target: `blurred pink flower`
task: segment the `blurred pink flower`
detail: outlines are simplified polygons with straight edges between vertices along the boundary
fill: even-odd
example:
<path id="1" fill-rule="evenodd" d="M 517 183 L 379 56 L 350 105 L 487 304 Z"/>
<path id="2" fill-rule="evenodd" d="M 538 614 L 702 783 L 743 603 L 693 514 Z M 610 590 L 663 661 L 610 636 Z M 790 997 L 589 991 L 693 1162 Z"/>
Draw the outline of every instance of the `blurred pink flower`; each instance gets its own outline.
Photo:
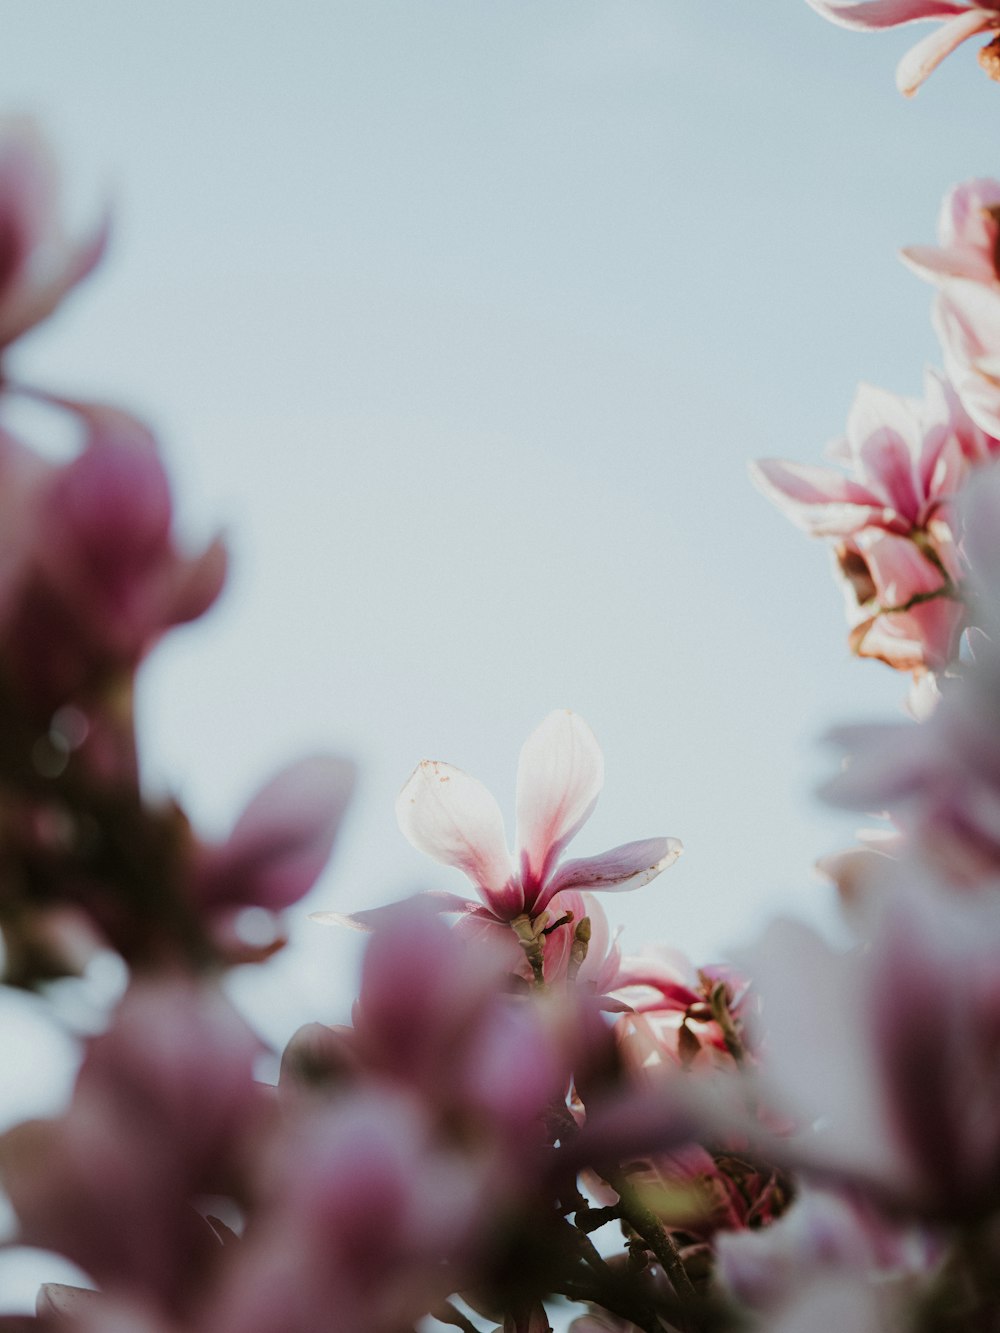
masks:
<path id="1" fill-rule="evenodd" d="M 972 464 L 988 456 L 981 437 L 942 375 L 930 369 L 925 375 L 923 400 L 907 398 L 864 384 L 859 387 L 848 418 L 846 435 L 829 446 L 829 457 L 844 470 L 764 458 L 750 465 L 752 477 L 760 490 L 795 523 L 812 536 L 846 538 L 874 529 L 905 537 L 928 528 L 930 521 L 947 510 Z"/>
<path id="2" fill-rule="evenodd" d="M 556 894 L 570 890 L 626 890 L 647 883 L 678 858 L 682 849 L 678 839 L 660 837 L 627 844 L 598 856 L 568 862 L 556 869 L 562 851 L 591 814 L 603 783 L 603 756 L 589 727 L 574 713 L 564 710 L 551 713 L 529 737 L 521 751 L 517 782 L 518 857 L 513 860 L 508 849 L 501 812 L 494 798 L 480 782 L 450 764 L 423 760 L 403 788 L 395 804 L 400 827 L 410 842 L 435 860 L 462 870 L 471 880 L 489 913 L 500 922 L 539 916 Z"/>
<path id="3" fill-rule="evenodd" d="M 847 751 L 850 760 L 844 770 L 826 784 L 824 795 L 832 803 L 866 813 L 887 811 L 907 837 L 896 850 L 904 858 L 908 848 L 924 866 L 954 885 L 980 884 L 1000 874 L 1000 771 L 996 760 L 1000 747 L 1000 651 L 996 645 L 1000 622 L 1000 543 L 997 538 L 1000 509 L 1000 469 L 982 469 L 969 486 L 963 504 L 964 545 L 975 619 L 987 632 L 979 635 L 974 659 L 964 664 L 958 679 L 945 681 L 939 704 L 921 723 L 906 722 L 836 728 L 829 737 Z"/>
<path id="4" fill-rule="evenodd" d="M 1000 947 L 1000 901 L 992 897 L 947 897 L 940 891 L 908 885 L 888 897 L 868 947 L 839 953 L 805 926 L 787 921 L 774 923 L 747 959 L 762 997 L 761 1079 L 769 1097 L 799 1123 L 800 1131 L 782 1140 L 780 1151 L 803 1168 L 846 1184 L 863 1183 L 886 1201 L 930 1218 L 974 1216 L 1000 1202 L 1000 1072 L 996 1060 L 1000 1031 L 1000 994 L 996 961 Z"/>
<path id="5" fill-rule="evenodd" d="M 349 760 L 318 754 L 298 761 L 281 771 L 250 800 L 225 841 L 215 845 L 198 844 L 195 850 L 191 893 L 199 914 L 209 919 L 215 940 L 229 960 L 246 962 L 265 956 L 284 941 L 276 919 L 271 922 L 272 936 L 247 938 L 247 909 L 257 909 L 273 917 L 302 898 L 312 888 L 327 863 L 354 786 L 355 766 Z"/>
<path id="6" fill-rule="evenodd" d="M 442 1144 L 423 1105 L 403 1092 L 384 1087 L 355 1090 L 306 1116 L 280 1141 L 259 1182 L 259 1205 L 229 1273 L 200 1326 L 218 1333 L 307 1333 L 327 1327 L 371 1333 L 393 1333 L 406 1328 L 468 1278 L 468 1266 L 489 1233 L 493 1200 L 475 1156 Z"/>
<path id="7" fill-rule="evenodd" d="M 85 443 L 77 457 L 63 465 L 31 464 L 20 447 L 6 439 L 0 465 L 16 471 L 27 513 L 4 538 L 0 569 L 0 654 L 27 703 L 48 717 L 59 705 L 122 682 L 166 629 L 201 615 L 217 597 L 225 577 L 226 553 L 218 540 L 193 558 L 178 552 L 171 535 L 172 503 L 167 479 L 152 433 L 133 416 L 103 405 L 61 402 L 83 424 Z"/>
<path id="8" fill-rule="evenodd" d="M 920 245 L 905 247 L 900 256 L 915 272 L 933 282 L 951 278 L 962 278 L 993 286 L 1000 280 L 997 268 L 1000 237 L 1000 181 L 986 178 L 977 178 L 960 183 L 948 191 L 942 203 L 938 224 L 938 247 Z"/>
<path id="9" fill-rule="evenodd" d="M 958 577 L 960 570 L 951 527 L 944 519 L 934 519 L 928 527 L 929 540 L 919 546 L 912 540 L 872 528 L 835 546 L 835 564 L 841 578 L 851 650 L 859 656 L 878 659 L 899 671 L 942 671 L 957 655 L 960 636 L 967 623 L 967 609 L 958 596 Z M 934 560 L 924 553 L 933 550 Z"/>
<path id="10" fill-rule="evenodd" d="M 91 272 L 103 255 L 107 239 L 107 222 L 102 223 L 93 234 L 82 241 L 69 241 L 64 234 L 58 210 L 58 175 L 51 152 L 34 122 L 26 118 L 12 118 L 0 123 L 0 348 L 5 347 L 51 313 L 71 289 Z"/>
<path id="11" fill-rule="evenodd" d="M 553 1101 L 564 1097 L 571 1073 L 570 1055 L 557 1020 L 541 1002 L 532 1005 L 509 993 L 509 960 L 490 935 L 471 948 L 462 934 L 445 926 L 430 903 L 418 895 L 375 929 L 365 955 L 351 1041 L 362 1069 L 413 1088 L 453 1124 L 465 1123 L 480 1137 L 486 1132 L 518 1145 L 519 1168 L 529 1169 L 534 1159 L 531 1134 L 536 1134 L 535 1150 L 541 1146 L 541 1118 Z M 505 1160 L 504 1170 L 510 1173 L 513 1163 Z"/>
<path id="12" fill-rule="evenodd" d="M 218 1236 L 194 1206 L 202 1195 L 238 1193 L 253 1141 L 267 1119 L 267 1103 L 252 1074 L 261 1045 L 218 991 L 187 979 L 133 982 L 106 1032 L 89 1043 L 70 1106 L 61 1118 L 18 1125 L 0 1140 L 0 1174 L 19 1221 L 21 1242 L 61 1252 L 78 1264 L 109 1293 L 138 1293 L 166 1311 L 181 1313 L 198 1297 L 220 1247 Z"/>
<path id="13" fill-rule="evenodd" d="M 896 82 L 901 93 L 911 97 L 938 64 L 962 42 L 978 33 L 1000 27 L 1000 4 L 993 0 L 971 3 L 967 0 L 807 0 L 811 7 L 824 17 L 844 27 L 860 30 L 874 31 L 922 20 L 940 20 L 942 27 L 920 41 L 903 58 L 897 67 Z"/>

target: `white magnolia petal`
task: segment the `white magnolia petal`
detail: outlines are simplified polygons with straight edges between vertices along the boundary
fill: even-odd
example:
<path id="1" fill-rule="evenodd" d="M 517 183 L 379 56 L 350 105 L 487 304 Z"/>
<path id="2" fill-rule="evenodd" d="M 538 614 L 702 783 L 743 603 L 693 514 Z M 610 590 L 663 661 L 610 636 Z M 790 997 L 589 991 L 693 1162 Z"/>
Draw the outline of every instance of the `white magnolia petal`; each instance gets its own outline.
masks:
<path id="1" fill-rule="evenodd" d="M 911 97 L 939 64 L 963 42 L 977 33 L 996 27 L 998 22 L 997 12 L 974 8 L 948 19 L 942 26 L 921 40 L 903 56 L 896 69 L 896 86 L 903 95 Z"/>
<path id="2" fill-rule="evenodd" d="M 549 715 L 529 737 L 521 750 L 517 780 L 517 842 L 521 851 L 522 871 L 540 882 L 546 877 L 562 849 L 591 814 L 603 784 L 604 768 L 603 755 L 591 730 L 584 720 L 569 710 L 557 710 Z"/>
<path id="3" fill-rule="evenodd" d="M 459 868 L 481 889 L 498 892 L 508 883 L 512 874 L 511 860 L 506 844 L 502 814 L 493 796 L 481 782 L 455 767 L 438 761 L 424 760 L 415 770 L 396 800 L 396 814 L 402 832 L 415 847 L 439 862 Z"/>
<path id="4" fill-rule="evenodd" d="M 640 887 L 649 882 L 677 860 L 683 850 L 683 844 L 676 838 L 662 837 L 631 842 L 596 856 L 569 861 L 553 876 L 546 896 L 571 889 L 578 891 L 622 891 Z"/>

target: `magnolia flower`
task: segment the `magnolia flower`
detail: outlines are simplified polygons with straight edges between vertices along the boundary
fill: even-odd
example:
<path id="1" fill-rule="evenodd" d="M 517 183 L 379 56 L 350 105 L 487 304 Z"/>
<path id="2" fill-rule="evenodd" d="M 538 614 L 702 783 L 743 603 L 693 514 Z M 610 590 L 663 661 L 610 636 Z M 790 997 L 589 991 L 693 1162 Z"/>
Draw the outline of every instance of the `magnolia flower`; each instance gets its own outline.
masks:
<path id="1" fill-rule="evenodd" d="M 477 1159 L 440 1142 L 433 1122 L 420 1102 L 397 1090 L 364 1088 L 313 1111 L 277 1144 L 258 1185 L 258 1212 L 236 1252 L 234 1262 L 198 1328 L 223 1333 L 312 1333 L 321 1327 L 385 1333 L 413 1327 L 422 1314 L 468 1280 L 470 1261 L 489 1232 L 493 1199 Z"/>
<path id="2" fill-rule="evenodd" d="M 802 1183 L 791 1208 L 767 1227 L 729 1231 L 716 1237 L 716 1276 L 721 1285 L 745 1305 L 771 1315 L 796 1298 L 807 1282 L 825 1277 L 843 1279 L 873 1278 L 882 1283 L 921 1277 L 940 1257 L 940 1248 L 924 1230 L 889 1220 L 860 1195 L 821 1189 Z"/>
<path id="3" fill-rule="evenodd" d="M 979 177 L 952 187 L 943 200 L 938 221 L 939 246 L 910 246 L 901 250 L 901 258 L 919 275 L 935 283 L 950 278 L 962 278 L 994 286 L 1000 279 L 997 269 L 1000 207 L 1000 181 Z"/>
<path id="4" fill-rule="evenodd" d="M 943 59 L 962 42 L 978 33 L 1000 28 L 1000 3 L 996 0 L 983 0 L 979 3 L 971 3 L 967 0 L 807 0 L 811 7 L 824 17 L 846 28 L 867 31 L 881 30 L 921 20 L 938 20 L 942 27 L 923 39 L 907 52 L 897 67 L 896 81 L 899 92 L 911 97 Z"/>
<path id="5" fill-rule="evenodd" d="M 589 727 L 579 716 L 565 710 L 551 713 L 525 742 L 520 755 L 516 801 L 519 850 L 515 859 L 508 850 L 502 814 L 493 796 L 479 781 L 447 763 L 425 760 L 417 767 L 397 798 L 396 813 L 403 833 L 415 847 L 440 862 L 461 869 L 472 882 L 486 909 L 485 915 L 503 922 L 538 917 L 561 891 L 624 890 L 647 884 L 680 856 L 682 845 L 676 838 L 659 837 L 626 844 L 601 855 L 558 864 L 563 849 L 591 815 L 603 783 L 603 756 Z M 442 898 L 442 910 L 482 911 L 455 897 Z"/>
<path id="6" fill-rule="evenodd" d="M 923 530 L 950 505 L 969 468 L 1000 449 L 994 440 L 990 450 L 943 376 L 930 368 L 925 375 L 923 400 L 903 397 L 866 384 L 860 385 L 849 413 L 845 436 L 833 442 L 826 451 L 839 468 L 763 458 L 750 465 L 751 476 L 758 488 L 793 522 L 812 536 L 848 538 L 872 529 L 906 537 Z"/>
<path id="7" fill-rule="evenodd" d="M 225 576 L 226 553 L 218 540 L 193 557 L 178 550 L 172 531 L 174 501 L 154 437 L 145 425 L 125 412 L 103 405 L 58 400 L 83 426 L 86 442 L 77 456 L 63 464 L 33 464 L 27 450 L 6 438 L 0 439 L 0 474 L 12 473 L 26 511 L 0 541 L 0 649 L 6 670 L 29 705 L 47 719 L 61 704 L 99 694 L 122 683 L 165 630 L 202 614 L 218 596 Z"/>
<path id="8" fill-rule="evenodd" d="M 999 446 L 970 419 L 954 390 L 937 371 L 926 371 L 924 400 L 907 399 L 864 384 L 859 388 L 848 419 L 846 435 L 827 450 L 843 470 L 766 458 L 751 465 L 751 475 L 760 490 L 809 535 L 836 539 L 836 570 L 844 586 L 853 652 L 877 658 L 900 670 L 940 669 L 953 659 L 966 614 L 957 592 L 963 569 L 956 551 L 952 504 L 971 467 L 988 459 Z"/>

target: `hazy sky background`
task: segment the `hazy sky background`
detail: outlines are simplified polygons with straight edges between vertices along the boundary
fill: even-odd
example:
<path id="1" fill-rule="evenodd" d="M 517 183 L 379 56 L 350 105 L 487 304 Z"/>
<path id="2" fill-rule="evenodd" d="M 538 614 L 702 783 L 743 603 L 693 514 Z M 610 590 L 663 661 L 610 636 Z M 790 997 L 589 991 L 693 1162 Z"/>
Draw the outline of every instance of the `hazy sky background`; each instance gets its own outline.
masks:
<path id="1" fill-rule="evenodd" d="M 309 909 L 353 910 L 461 879 L 411 850 L 394 825 L 394 795 L 421 757 L 446 758 L 485 780 L 512 821 L 516 755 L 525 736 L 553 707 L 572 706 L 590 722 L 606 753 L 606 790 L 574 853 L 661 833 L 682 838 L 686 856 L 645 891 L 605 900 L 628 945 L 667 941 L 705 963 L 753 935 L 771 910 L 825 918 L 830 903 L 811 862 L 849 840 L 853 823 L 819 807 L 811 791 L 835 761 L 816 741 L 833 722 L 894 714 L 906 683 L 880 664 L 852 662 L 828 558 L 751 489 L 745 462 L 763 454 L 813 460 L 842 428 L 858 380 L 919 394 L 924 363 L 937 360 L 927 289 L 893 257 L 900 244 L 932 240 L 940 196 L 955 179 L 1000 173 L 997 91 L 977 72 L 972 45 L 953 56 L 911 104 L 894 91 L 893 64 L 922 27 L 869 37 L 830 27 L 798 0 L 551 0 L 319 0 L 315 3 L 0 0 L 2 106 L 40 115 L 66 160 L 75 216 L 84 220 L 112 197 L 116 239 L 103 271 L 17 353 L 15 370 L 49 386 L 126 402 L 158 426 L 192 538 L 226 527 L 233 553 L 233 579 L 217 611 L 166 643 L 144 671 L 141 724 L 149 783 L 176 792 L 205 831 L 222 834 L 244 800 L 275 768 L 304 751 L 332 748 L 358 757 L 363 782 L 330 870 L 300 913 L 287 955 L 234 987 L 256 1023 L 277 1043 L 308 1018 L 343 1019 L 354 987 L 356 938 L 306 921 Z M 31 1068 L 4 1099 L 7 1116 L 46 1104 L 66 1055 L 24 1003 L 8 1004 L 5 1069 L 30 1052 Z"/>

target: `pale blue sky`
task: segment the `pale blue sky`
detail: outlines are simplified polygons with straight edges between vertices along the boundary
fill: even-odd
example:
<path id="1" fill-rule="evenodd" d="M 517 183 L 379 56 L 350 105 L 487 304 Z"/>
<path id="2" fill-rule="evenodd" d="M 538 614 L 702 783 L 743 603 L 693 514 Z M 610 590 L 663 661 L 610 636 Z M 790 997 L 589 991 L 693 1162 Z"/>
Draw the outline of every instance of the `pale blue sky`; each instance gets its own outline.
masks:
<path id="1" fill-rule="evenodd" d="M 126 401 L 160 427 L 191 532 L 230 531 L 235 572 L 222 606 L 199 627 L 176 636 L 149 665 L 142 690 L 149 780 L 175 790 L 206 829 L 221 831 L 259 780 L 304 749 L 346 749 L 362 763 L 362 786 L 334 864 L 306 907 L 348 911 L 457 879 L 414 853 L 395 830 L 393 797 L 420 757 L 448 759 L 488 781 L 511 816 L 517 749 L 551 708 L 570 705 L 589 720 L 606 752 L 607 791 L 574 848 L 581 854 L 661 832 L 684 839 L 686 856 L 646 891 L 607 902 L 634 945 L 662 939 L 704 962 L 749 937 L 772 909 L 820 914 L 825 897 L 809 866 L 848 838 L 851 824 L 817 807 L 810 790 L 832 761 L 814 742 L 830 723 L 892 711 L 905 686 L 884 667 L 848 660 L 840 602 L 824 556 L 751 489 L 745 461 L 760 454 L 812 459 L 842 427 L 858 379 L 917 394 L 925 361 L 936 357 L 927 290 L 893 258 L 900 244 L 931 239 L 940 195 L 954 179 L 1000 172 L 999 97 L 963 48 L 910 104 L 895 93 L 892 67 L 916 29 L 868 38 L 829 27 L 799 0 L 681 4 L 680 0 L 318 0 L 314 3 L 0 0 L 2 106 L 39 113 L 67 158 L 78 217 L 111 193 L 116 237 L 107 265 L 63 314 L 18 351 L 17 370 L 57 387 Z M 353 985 L 352 939 L 309 923 L 300 912 L 294 949 L 239 992 L 274 1041 L 308 1017 L 341 1018 Z"/>

